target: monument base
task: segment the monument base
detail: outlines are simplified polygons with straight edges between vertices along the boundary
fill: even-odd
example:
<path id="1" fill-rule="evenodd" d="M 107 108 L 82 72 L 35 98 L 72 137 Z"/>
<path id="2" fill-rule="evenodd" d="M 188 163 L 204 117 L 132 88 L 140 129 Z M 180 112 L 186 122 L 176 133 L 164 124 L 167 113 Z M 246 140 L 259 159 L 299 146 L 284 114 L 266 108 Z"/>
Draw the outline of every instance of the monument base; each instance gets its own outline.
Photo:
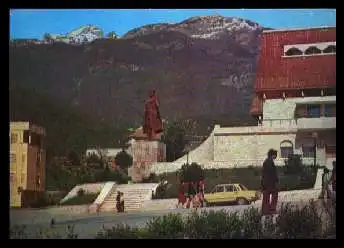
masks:
<path id="1" fill-rule="evenodd" d="M 129 148 L 130 152 L 133 158 L 133 165 L 129 168 L 128 173 L 132 180 L 132 182 L 140 182 L 146 177 L 150 176 L 150 165 L 159 162 L 166 162 L 166 145 L 159 140 L 136 140 L 132 142 Z"/>

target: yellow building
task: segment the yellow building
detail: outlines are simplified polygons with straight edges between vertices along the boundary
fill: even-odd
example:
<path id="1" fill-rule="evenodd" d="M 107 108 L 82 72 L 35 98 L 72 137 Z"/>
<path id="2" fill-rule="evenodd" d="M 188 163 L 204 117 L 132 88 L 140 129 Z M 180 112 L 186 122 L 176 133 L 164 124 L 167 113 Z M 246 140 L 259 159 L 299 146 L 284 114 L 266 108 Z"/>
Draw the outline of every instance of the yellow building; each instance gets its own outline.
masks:
<path id="1" fill-rule="evenodd" d="M 28 122 L 11 122 L 10 125 L 10 198 L 10 207 L 21 207 L 28 206 L 37 199 L 37 197 L 45 190 L 45 157 L 46 155 L 43 142 L 45 134 L 44 128 L 31 124 Z"/>

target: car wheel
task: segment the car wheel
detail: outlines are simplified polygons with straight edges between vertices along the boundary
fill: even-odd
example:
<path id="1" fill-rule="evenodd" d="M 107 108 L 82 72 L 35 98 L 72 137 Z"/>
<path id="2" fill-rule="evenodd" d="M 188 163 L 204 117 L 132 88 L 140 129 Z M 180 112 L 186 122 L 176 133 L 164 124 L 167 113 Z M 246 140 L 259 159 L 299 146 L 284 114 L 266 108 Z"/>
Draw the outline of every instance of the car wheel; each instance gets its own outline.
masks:
<path id="1" fill-rule="evenodd" d="M 248 202 L 246 199 L 242 198 L 238 198 L 236 201 L 237 205 L 246 205 Z"/>

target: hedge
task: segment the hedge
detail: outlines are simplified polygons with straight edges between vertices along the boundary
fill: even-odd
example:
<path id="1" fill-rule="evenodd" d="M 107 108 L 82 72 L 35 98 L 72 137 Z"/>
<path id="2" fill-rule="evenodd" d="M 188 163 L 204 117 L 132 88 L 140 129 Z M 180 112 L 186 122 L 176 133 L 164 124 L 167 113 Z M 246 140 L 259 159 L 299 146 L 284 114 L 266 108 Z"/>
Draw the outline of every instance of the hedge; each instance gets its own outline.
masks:
<path id="1" fill-rule="evenodd" d="M 170 214 L 154 218 L 147 222 L 143 228 L 132 227 L 122 224 L 109 228 L 104 229 L 99 231 L 95 238 L 100 239 L 209 239 L 298 239 L 305 238 L 309 239 L 320 238 L 336 238 L 336 203 L 331 201 L 325 201 L 317 202 L 311 201 L 303 206 L 293 206 L 289 204 L 283 205 L 279 211 L 276 221 L 268 218 L 264 222 L 258 209 L 252 207 L 246 210 L 241 215 L 235 212 L 230 214 L 224 210 L 214 211 L 215 210 L 197 212 L 195 210 L 185 217 L 180 214 Z M 73 239 L 78 237 L 72 226 L 68 226 L 64 235 L 59 234 L 52 228 L 44 230 L 38 230 L 35 238 L 66 238 Z M 27 228 L 17 226 L 10 229 L 10 238 L 28 238 Z"/>
<path id="2" fill-rule="evenodd" d="M 204 170 L 205 188 L 206 193 L 210 192 L 216 184 L 233 183 L 240 183 L 252 190 L 260 190 L 261 178 L 262 167 L 256 167 L 250 166 L 252 167 L 227 169 L 208 169 Z M 302 173 L 294 174 L 286 173 L 285 167 L 276 167 L 279 175 L 279 190 L 282 191 L 297 190 L 313 188 L 316 177 L 316 171 L 311 167 L 305 167 Z M 160 180 L 168 180 L 168 187 L 164 189 L 159 189 L 155 198 L 157 199 L 176 198 L 178 195 L 179 177 L 178 172 L 174 172 L 170 173 L 166 173 L 158 176 Z M 155 179 L 156 175 L 151 175 L 150 178 Z"/>

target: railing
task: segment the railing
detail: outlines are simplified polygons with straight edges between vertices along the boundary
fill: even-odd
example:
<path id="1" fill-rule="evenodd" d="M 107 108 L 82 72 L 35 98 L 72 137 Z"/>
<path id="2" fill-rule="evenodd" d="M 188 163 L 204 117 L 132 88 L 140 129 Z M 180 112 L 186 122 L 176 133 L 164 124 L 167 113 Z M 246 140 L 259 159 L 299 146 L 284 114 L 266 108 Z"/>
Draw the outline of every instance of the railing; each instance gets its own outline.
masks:
<path id="1" fill-rule="evenodd" d="M 108 195 L 109 196 L 111 194 L 113 187 L 117 184 L 114 182 L 107 182 L 102 189 L 100 193 L 96 199 L 93 204 L 96 204 L 101 205 Z"/>
<path id="2" fill-rule="evenodd" d="M 269 127 L 284 127 L 288 128 L 288 127 L 292 128 L 296 128 L 297 122 L 295 119 L 264 119 L 262 122 L 262 126 Z"/>
<path id="3" fill-rule="evenodd" d="M 335 129 L 336 127 L 336 118 L 334 117 L 322 117 L 320 118 L 303 118 L 297 119 L 297 123 L 296 121 L 297 127 L 299 129 Z"/>

